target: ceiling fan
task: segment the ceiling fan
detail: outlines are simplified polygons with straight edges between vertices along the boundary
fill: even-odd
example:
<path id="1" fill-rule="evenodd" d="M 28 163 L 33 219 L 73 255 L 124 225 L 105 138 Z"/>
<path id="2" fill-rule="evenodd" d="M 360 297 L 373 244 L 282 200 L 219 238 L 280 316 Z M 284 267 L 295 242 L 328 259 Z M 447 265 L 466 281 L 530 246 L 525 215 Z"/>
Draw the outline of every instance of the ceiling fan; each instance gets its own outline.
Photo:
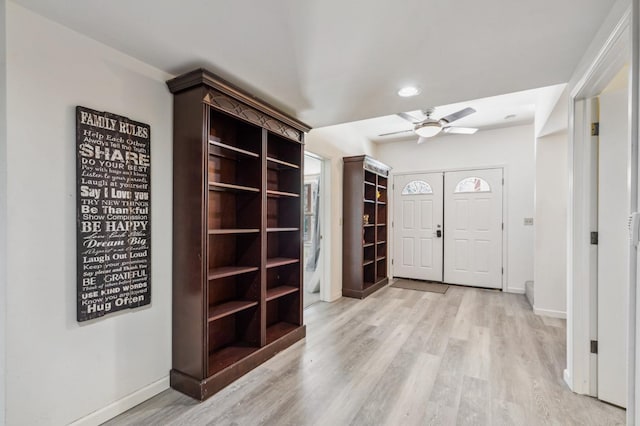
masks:
<path id="1" fill-rule="evenodd" d="M 479 129 L 475 128 L 455 127 L 449 125 L 451 123 L 476 112 L 476 110 L 470 107 L 468 107 L 439 119 L 430 118 L 434 111 L 434 108 L 429 108 L 424 111 L 425 118 L 420 120 L 406 113 L 398 113 L 397 115 L 410 122 L 414 125 L 413 129 L 382 134 L 378 136 L 387 136 L 397 134 L 405 133 L 413 131 L 419 136 L 418 144 L 425 142 L 429 138 L 435 136 L 442 131 L 449 134 L 473 134 Z"/>

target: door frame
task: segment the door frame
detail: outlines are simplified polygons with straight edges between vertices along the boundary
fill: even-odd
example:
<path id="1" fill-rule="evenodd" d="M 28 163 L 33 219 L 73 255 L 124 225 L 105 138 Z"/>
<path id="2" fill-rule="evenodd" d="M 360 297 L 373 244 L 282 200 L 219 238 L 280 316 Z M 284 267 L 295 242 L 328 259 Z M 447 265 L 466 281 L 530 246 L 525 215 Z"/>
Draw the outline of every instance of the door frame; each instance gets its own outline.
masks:
<path id="1" fill-rule="evenodd" d="M 640 9 L 638 0 L 634 0 L 632 5 L 626 6 L 611 24 L 611 32 L 605 35 L 601 46 L 591 46 L 596 49 L 591 60 L 569 87 L 569 180 L 567 258 L 567 367 L 564 371 L 564 380 L 575 393 L 592 394 L 595 377 L 591 369 L 590 334 L 597 311 L 590 296 L 593 292 L 594 279 L 593 270 L 589 267 L 591 246 L 589 236 L 592 218 L 589 207 L 593 201 L 591 182 L 595 173 L 592 167 L 592 158 L 589 141 L 590 116 L 589 99 L 598 95 L 625 63 L 631 63 L 629 83 L 631 159 L 628 165 L 630 178 L 629 193 L 631 211 L 637 211 L 638 181 L 638 89 L 640 65 L 638 60 L 640 47 L 638 35 Z M 634 425 L 636 420 L 635 380 L 636 334 L 636 250 L 631 248 L 629 255 L 630 259 L 628 343 L 627 375 L 633 379 L 629 380 L 627 394 L 627 424 Z"/>
<path id="2" fill-rule="evenodd" d="M 502 220 L 504 224 L 504 228 L 502 234 L 502 266 L 504 269 L 502 276 L 501 290 L 505 292 L 509 292 L 508 285 L 508 248 L 507 244 L 508 228 L 508 210 L 507 206 L 508 196 L 508 165 L 504 164 L 495 164 L 483 166 L 435 169 L 415 171 L 391 172 L 390 176 L 392 183 L 392 189 L 395 197 L 395 190 L 396 176 L 416 174 L 439 173 L 494 169 L 501 169 L 504 181 L 502 195 Z M 395 229 L 394 225 L 395 219 L 395 203 L 389 204 L 389 211 L 392 222 L 387 239 L 391 239 L 395 242 Z M 396 256 L 395 249 L 395 243 L 391 249 L 391 258 L 388 262 L 388 267 L 390 278 L 395 278 L 395 271 L 392 263 Z M 518 290 L 517 293 L 524 293 L 524 290 Z M 443 195 L 443 204 L 444 202 L 444 193 Z"/>
<path id="3" fill-rule="evenodd" d="M 321 236 L 320 243 L 321 248 L 322 264 L 320 288 L 320 301 L 328 302 L 332 301 L 330 281 L 331 275 L 331 255 L 327 251 L 328 249 L 330 253 L 332 240 L 331 235 L 331 228 L 332 224 L 331 219 L 331 197 L 328 196 L 330 192 L 331 178 L 330 174 L 332 161 L 304 148 L 303 155 L 312 157 L 321 161 L 321 171 L 320 188 L 323 190 L 320 192 L 319 203 L 320 232 Z"/>

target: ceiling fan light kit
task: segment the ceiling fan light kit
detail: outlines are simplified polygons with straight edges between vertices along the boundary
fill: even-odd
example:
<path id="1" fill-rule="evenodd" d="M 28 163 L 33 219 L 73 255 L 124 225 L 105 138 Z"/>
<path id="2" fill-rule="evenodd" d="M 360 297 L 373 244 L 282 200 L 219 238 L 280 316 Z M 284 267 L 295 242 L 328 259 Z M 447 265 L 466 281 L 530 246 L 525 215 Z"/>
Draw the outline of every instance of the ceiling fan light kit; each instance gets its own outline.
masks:
<path id="1" fill-rule="evenodd" d="M 432 137 L 438 134 L 442 130 L 442 126 L 439 122 L 431 121 L 419 123 L 415 127 L 414 131 L 417 135 L 421 137 L 426 138 Z"/>

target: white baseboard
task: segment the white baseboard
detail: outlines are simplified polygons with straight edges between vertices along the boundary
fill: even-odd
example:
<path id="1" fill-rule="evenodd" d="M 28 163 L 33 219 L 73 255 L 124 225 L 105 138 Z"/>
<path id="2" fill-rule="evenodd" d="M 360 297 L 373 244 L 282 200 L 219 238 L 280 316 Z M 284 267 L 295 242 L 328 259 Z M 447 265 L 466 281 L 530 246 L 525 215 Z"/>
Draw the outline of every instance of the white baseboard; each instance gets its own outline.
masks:
<path id="1" fill-rule="evenodd" d="M 562 311 L 551 310 L 534 307 L 533 309 L 535 314 L 537 315 L 550 317 L 557 318 L 566 319 L 566 312 Z"/>
<path id="2" fill-rule="evenodd" d="M 564 369 L 563 373 L 563 377 L 564 381 L 569 387 L 571 389 L 573 389 L 571 377 L 569 372 L 568 369 Z"/>
<path id="3" fill-rule="evenodd" d="M 523 288 L 510 288 L 508 287 L 505 292 L 507 293 L 520 294 L 525 294 L 525 289 Z"/>
<path id="4" fill-rule="evenodd" d="M 341 298 L 342 297 L 342 293 L 340 290 L 339 292 L 332 294 L 330 294 L 329 299 L 325 301 L 330 303 L 335 301 Z"/>
<path id="5" fill-rule="evenodd" d="M 125 397 L 87 415 L 71 423 L 70 426 L 97 426 L 109 420 L 165 390 L 169 388 L 169 375 L 159 380 L 126 396 Z"/>

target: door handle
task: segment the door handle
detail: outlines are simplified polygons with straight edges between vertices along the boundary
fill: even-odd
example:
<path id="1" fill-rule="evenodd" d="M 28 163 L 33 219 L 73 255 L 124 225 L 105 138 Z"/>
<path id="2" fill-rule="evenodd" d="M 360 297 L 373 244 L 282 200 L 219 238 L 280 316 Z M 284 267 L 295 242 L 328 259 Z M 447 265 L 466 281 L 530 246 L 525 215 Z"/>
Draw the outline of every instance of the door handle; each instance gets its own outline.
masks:
<path id="1" fill-rule="evenodd" d="M 442 232 L 439 228 L 436 232 L 436 236 L 437 238 L 441 238 L 442 236 Z"/>

